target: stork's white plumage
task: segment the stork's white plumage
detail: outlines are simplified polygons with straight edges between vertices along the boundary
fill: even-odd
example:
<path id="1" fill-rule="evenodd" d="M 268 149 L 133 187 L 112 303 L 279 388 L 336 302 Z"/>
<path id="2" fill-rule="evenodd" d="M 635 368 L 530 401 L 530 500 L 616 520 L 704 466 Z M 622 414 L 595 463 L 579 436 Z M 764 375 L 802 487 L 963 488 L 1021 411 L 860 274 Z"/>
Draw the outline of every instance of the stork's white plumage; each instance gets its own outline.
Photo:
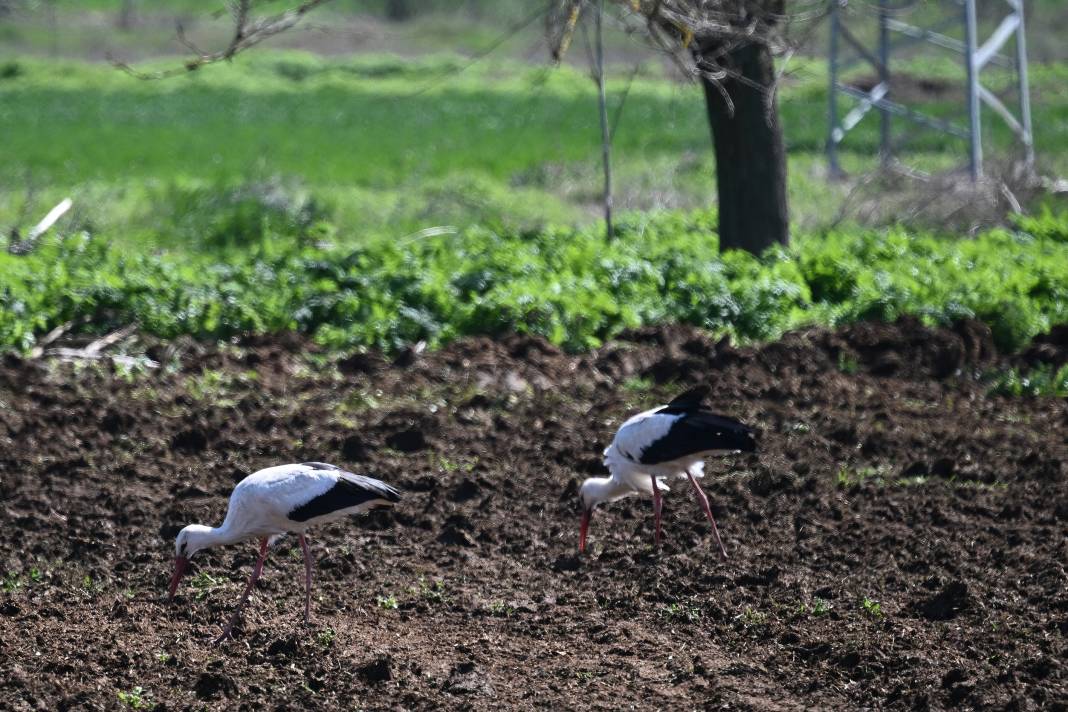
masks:
<path id="1" fill-rule="evenodd" d="M 751 429 L 738 421 L 712 412 L 700 404 L 701 392 L 691 391 L 664 405 L 640 413 L 627 420 L 618 430 L 612 442 L 604 452 L 604 461 L 610 472 L 609 478 L 588 478 L 580 488 L 583 511 L 580 527 L 580 552 L 585 550 L 588 529 L 594 508 L 600 503 L 613 501 L 632 494 L 651 495 L 654 501 L 655 541 L 659 546 L 661 538 L 662 491 L 669 491 L 666 481 L 672 477 L 688 477 L 693 486 L 695 494 L 711 524 L 722 556 L 726 556 L 707 498 L 696 480 L 703 476 L 704 457 L 715 450 L 754 451 L 756 446 Z"/>
<path id="2" fill-rule="evenodd" d="M 255 538 L 260 540 L 260 553 L 244 594 L 217 643 L 228 637 L 262 570 L 269 544 L 285 533 L 297 533 L 304 554 L 306 578 L 305 623 L 309 622 L 312 564 L 304 532 L 311 527 L 382 506 L 391 506 L 400 499 L 400 493 L 384 482 L 345 471 L 333 465 L 317 462 L 271 466 L 253 473 L 238 483 L 231 495 L 226 516 L 222 525 L 215 528 L 197 524 L 188 525 L 178 533 L 175 544 L 176 555 L 174 572 L 169 585 L 169 599 L 173 599 L 190 558 L 201 549 L 243 541 Z"/>

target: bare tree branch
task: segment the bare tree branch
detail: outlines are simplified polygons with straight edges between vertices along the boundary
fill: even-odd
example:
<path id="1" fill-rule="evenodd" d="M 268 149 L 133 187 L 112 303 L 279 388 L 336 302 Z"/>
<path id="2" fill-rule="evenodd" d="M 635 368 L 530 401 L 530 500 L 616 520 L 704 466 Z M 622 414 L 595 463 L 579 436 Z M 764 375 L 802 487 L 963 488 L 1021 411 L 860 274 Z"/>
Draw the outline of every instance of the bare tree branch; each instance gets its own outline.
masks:
<path id="1" fill-rule="evenodd" d="M 826 0 L 611 0 L 617 19 L 626 31 L 645 38 L 649 45 L 669 57 L 685 77 L 701 77 L 717 88 L 729 108 L 734 105 L 722 85 L 731 80 L 771 95 L 775 89 L 757 85 L 730 66 L 730 53 L 745 45 L 756 44 L 766 46 L 773 54 L 791 56 L 797 47 L 798 42 L 791 42 L 787 31 L 790 26 L 801 23 L 814 25 L 827 13 Z M 560 61 L 570 45 L 576 22 L 584 6 L 584 0 L 555 0 L 555 11 L 549 13 L 548 36 L 554 60 Z M 806 40 L 811 29 L 799 39 Z"/>
<path id="2" fill-rule="evenodd" d="M 177 30 L 178 40 L 195 54 L 181 66 L 156 72 L 142 72 L 115 58 L 108 57 L 114 66 L 140 79 L 160 79 L 195 71 L 206 65 L 231 59 L 239 53 L 259 44 L 269 38 L 287 31 L 295 26 L 310 12 L 331 0 L 306 0 L 297 6 L 275 14 L 257 18 L 253 17 L 251 11 L 254 4 L 252 0 L 233 0 L 227 4 L 234 21 L 234 33 L 228 45 L 219 51 L 209 52 L 200 49 L 185 36 L 184 30 L 180 24 Z"/>

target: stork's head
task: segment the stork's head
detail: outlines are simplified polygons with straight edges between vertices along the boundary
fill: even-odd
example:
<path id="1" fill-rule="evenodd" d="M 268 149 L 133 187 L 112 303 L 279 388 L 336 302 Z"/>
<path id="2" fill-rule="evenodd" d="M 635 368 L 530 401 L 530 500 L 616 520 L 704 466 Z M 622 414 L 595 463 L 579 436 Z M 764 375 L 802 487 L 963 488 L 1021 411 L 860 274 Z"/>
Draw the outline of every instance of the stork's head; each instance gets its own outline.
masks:
<path id="1" fill-rule="evenodd" d="M 623 478 L 612 477 L 592 478 L 586 479 L 579 488 L 579 496 L 582 508 L 582 512 L 580 524 L 580 552 L 584 551 L 590 522 L 595 507 L 602 503 L 611 502 L 635 493 L 637 492 Z"/>
<path id="2" fill-rule="evenodd" d="M 191 524 L 182 529 L 176 538 L 175 545 L 175 568 L 169 585 L 168 600 L 172 600 L 180 582 L 188 567 L 189 560 L 196 552 L 205 547 L 211 528 L 203 525 Z"/>

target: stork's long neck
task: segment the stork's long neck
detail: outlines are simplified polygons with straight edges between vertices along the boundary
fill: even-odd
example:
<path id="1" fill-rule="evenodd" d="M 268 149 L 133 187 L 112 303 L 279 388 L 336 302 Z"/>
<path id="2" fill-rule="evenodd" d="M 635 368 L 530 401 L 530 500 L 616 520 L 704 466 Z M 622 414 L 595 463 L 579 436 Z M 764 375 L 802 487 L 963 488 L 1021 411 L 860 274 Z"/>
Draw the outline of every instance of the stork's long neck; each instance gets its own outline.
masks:
<path id="1" fill-rule="evenodd" d="M 593 478 L 587 479 L 583 485 L 583 489 L 588 495 L 587 501 L 599 503 L 613 501 L 634 492 L 633 488 L 625 482 L 614 477 Z"/>
<path id="2" fill-rule="evenodd" d="M 196 549 L 201 549 L 231 544 L 249 538 L 246 532 L 238 531 L 239 527 L 234 526 L 234 522 L 228 518 L 220 527 L 212 527 L 206 526 L 199 528 L 196 534 Z"/>

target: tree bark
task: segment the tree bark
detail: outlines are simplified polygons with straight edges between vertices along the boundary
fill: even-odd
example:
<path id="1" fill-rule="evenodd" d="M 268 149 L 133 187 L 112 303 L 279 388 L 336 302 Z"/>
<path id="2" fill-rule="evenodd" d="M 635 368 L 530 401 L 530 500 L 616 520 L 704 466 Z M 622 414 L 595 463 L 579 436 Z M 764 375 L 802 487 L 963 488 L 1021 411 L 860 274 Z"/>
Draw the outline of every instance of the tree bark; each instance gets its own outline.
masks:
<path id="1" fill-rule="evenodd" d="M 413 9 L 408 0 L 387 0 L 386 7 L 386 16 L 390 21 L 399 22 L 409 20 L 413 14 Z"/>
<path id="2" fill-rule="evenodd" d="M 705 77 L 701 78 L 715 151 L 719 216 L 719 250 L 742 249 L 757 255 L 774 244 L 788 244 L 789 228 L 786 188 L 786 153 L 774 89 L 775 77 L 773 57 L 768 47 L 760 43 L 751 43 L 730 50 L 720 62 L 757 86 L 731 78 L 724 79 L 718 87 Z M 723 96 L 723 91 L 732 99 L 733 112 Z"/>
<path id="3" fill-rule="evenodd" d="M 129 31 L 133 29 L 136 21 L 136 13 L 135 0 L 123 0 L 121 5 L 117 22 L 118 29 L 125 31 Z"/>

